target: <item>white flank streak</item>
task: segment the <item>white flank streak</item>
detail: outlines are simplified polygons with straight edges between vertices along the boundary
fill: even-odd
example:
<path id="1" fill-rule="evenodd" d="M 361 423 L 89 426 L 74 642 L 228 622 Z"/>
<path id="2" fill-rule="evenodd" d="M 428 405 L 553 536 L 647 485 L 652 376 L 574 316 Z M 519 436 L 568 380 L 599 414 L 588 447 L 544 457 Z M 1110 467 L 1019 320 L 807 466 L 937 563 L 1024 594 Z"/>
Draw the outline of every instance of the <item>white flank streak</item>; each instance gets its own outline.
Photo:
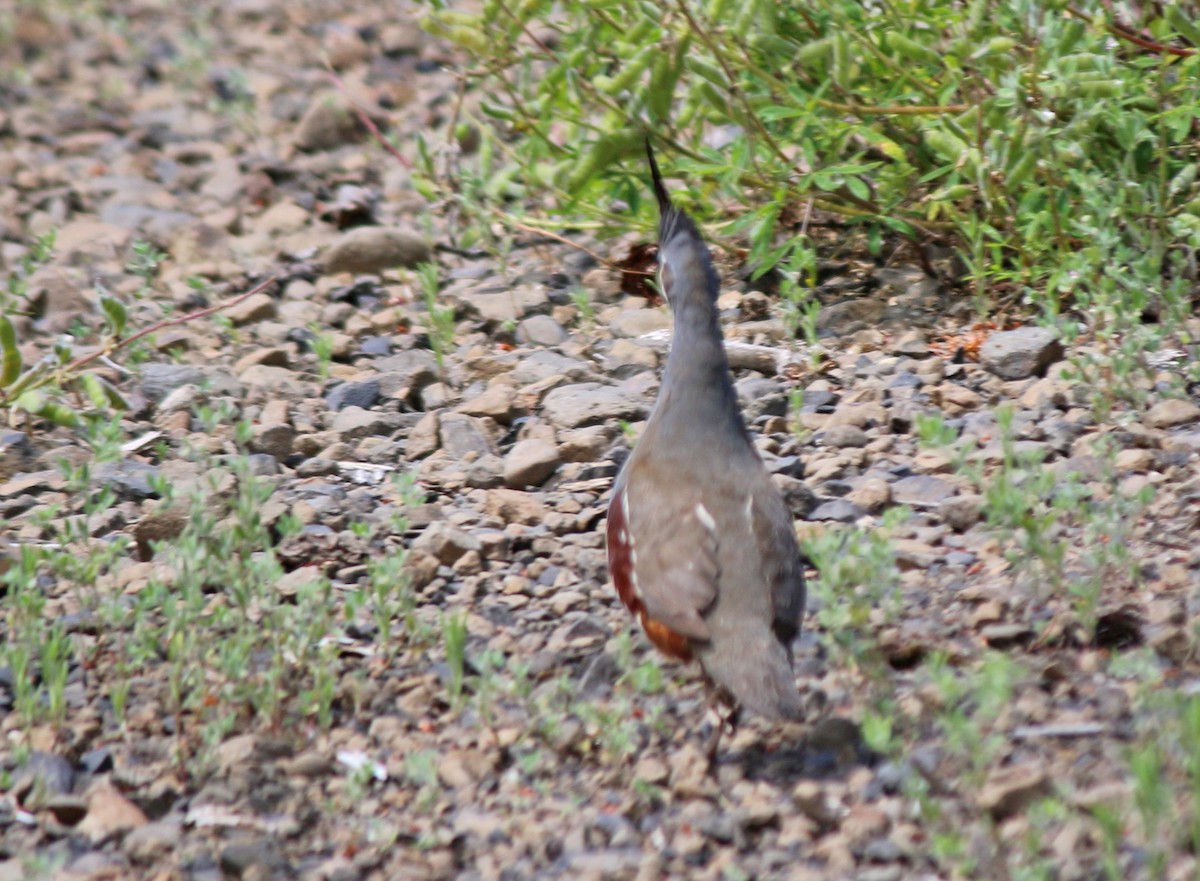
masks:
<path id="1" fill-rule="evenodd" d="M 715 521 L 705 506 L 701 503 L 697 503 L 694 509 L 694 512 L 698 520 L 710 531 L 715 531 L 716 526 Z"/>

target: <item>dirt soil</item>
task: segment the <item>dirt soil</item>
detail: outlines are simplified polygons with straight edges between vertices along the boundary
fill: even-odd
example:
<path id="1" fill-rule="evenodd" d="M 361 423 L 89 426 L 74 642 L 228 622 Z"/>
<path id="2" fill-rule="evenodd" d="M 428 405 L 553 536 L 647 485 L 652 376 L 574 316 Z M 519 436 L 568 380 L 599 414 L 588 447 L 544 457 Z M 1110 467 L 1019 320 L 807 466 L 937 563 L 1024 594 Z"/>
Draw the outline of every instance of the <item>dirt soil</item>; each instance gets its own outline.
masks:
<path id="1" fill-rule="evenodd" d="M 1066 350 L 1047 334 L 979 327 L 952 276 L 929 278 L 902 248 L 884 262 L 866 258 L 852 232 L 829 234 L 820 273 L 819 347 L 794 339 L 778 299 L 722 253 L 722 316 L 741 404 L 815 564 L 796 672 L 811 718 L 791 727 L 749 722 L 725 740 L 711 776 L 701 750 L 710 719 L 696 671 L 658 659 L 608 585 L 602 534 L 610 484 L 655 399 L 671 321 L 665 306 L 626 291 L 610 262 L 629 259 L 646 234 L 517 236 L 467 240 L 468 218 L 410 169 L 424 139 L 443 184 L 474 161 L 473 89 L 462 90 L 453 50 L 425 35 L 408 3 L 120 0 L 112 3 L 19 3 L 0 9 L 0 275 L 16 278 L 36 236 L 56 230 L 54 256 L 34 272 L 15 323 L 26 365 L 69 333 L 79 354 L 102 338 L 101 292 L 127 304 L 130 332 L 264 288 L 220 313 L 172 325 L 89 366 L 130 404 L 93 435 L 17 416 L 0 442 L 0 636 L 0 879 L 810 879 L 1191 877 L 1199 737 L 1178 705 L 1200 686 L 1194 624 L 1200 593 L 1200 406 L 1181 378 L 1186 352 L 1163 351 L 1135 383 L 1142 401 L 1107 410 L 1107 386 L 1069 371 L 1094 354 L 1086 336 Z M 387 136 L 398 158 L 364 127 L 359 109 Z"/>

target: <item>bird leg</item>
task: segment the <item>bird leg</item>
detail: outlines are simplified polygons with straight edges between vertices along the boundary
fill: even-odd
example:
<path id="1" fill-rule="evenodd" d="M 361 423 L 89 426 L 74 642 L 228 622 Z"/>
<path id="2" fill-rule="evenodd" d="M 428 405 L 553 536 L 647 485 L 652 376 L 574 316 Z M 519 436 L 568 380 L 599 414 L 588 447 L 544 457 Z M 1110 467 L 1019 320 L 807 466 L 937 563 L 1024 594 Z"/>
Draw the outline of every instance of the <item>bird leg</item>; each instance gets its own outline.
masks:
<path id="1" fill-rule="evenodd" d="M 725 693 L 705 677 L 705 688 L 710 708 L 716 717 L 716 721 L 710 734 L 705 738 L 704 749 L 708 764 L 708 771 L 710 775 L 715 773 L 717 762 L 717 754 L 722 735 L 727 731 L 731 737 L 736 731 L 740 715 L 740 707 Z"/>

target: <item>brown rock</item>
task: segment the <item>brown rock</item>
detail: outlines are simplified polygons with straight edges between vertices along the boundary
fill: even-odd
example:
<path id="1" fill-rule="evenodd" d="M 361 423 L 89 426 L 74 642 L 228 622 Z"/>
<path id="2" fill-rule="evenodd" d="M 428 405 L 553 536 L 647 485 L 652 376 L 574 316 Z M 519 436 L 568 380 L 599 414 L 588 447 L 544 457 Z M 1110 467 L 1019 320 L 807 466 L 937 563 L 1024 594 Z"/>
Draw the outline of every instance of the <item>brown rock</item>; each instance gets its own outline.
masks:
<path id="1" fill-rule="evenodd" d="M 1151 407 L 1146 416 L 1146 424 L 1153 428 L 1171 428 L 1200 420 L 1200 407 L 1188 400 L 1176 398 L 1171 398 L 1157 403 Z"/>
<path id="2" fill-rule="evenodd" d="M 439 447 L 440 441 L 439 437 L 440 411 L 434 410 L 426 413 L 410 431 L 405 449 L 405 455 L 409 460 L 423 458 L 435 452 Z"/>
<path id="3" fill-rule="evenodd" d="M 327 150 L 360 140 L 367 132 L 354 109 L 339 95 L 328 93 L 316 97 L 302 118 L 297 129 L 294 142 L 298 150 L 315 151 Z"/>
<path id="4" fill-rule="evenodd" d="M 176 510 L 169 509 L 145 515 L 132 528 L 140 559 L 149 560 L 153 555 L 153 544 L 172 540 L 180 535 L 186 526 L 187 520 L 184 514 Z"/>
<path id="5" fill-rule="evenodd" d="M 547 511 L 543 504 L 531 494 L 515 490 L 496 488 L 488 491 L 485 506 L 485 512 L 499 518 L 506 523 L 521 523 L 531 525 L 541 523 L 545 518 Z"/>
<path id="6" fill-rule="evenodd" d="M 871 478 L 864 481 L 845 495 L 847 500 L 872 513 L 877 513 L 891 503 L 892 496 L 891 487 L 884 481 L 877 478 Z"/>
<path id="7" fill-rule="evenodd" d="M 489 417 L 502 424 L 509 424 L 516 411 L 515 403 L 516 393 L 512 387 L 502 382 L 494 382 L 481 393 L 458 407 L 458 412 L 477 417 Z"/>
<path id="8" fill-rule="evenodd" d="M 279 460 L 286 459 L 292 452 L 295 431 L 291 426 L 285 423 L 272 423 L 254 425 L 249 445 L 252 451 L 267 454 Z"/>
<path id="9" fill-rule="evenodd" d="M 431 249 L 427 241 L 415 231 L 400 227 L 359 227 L 346 233 L 329 249 L 324 258 L 325 271 L 329 273 L 347 272 L 357 274 L 373 274 L 392 267 L 412 267 L 428 261 L 431 256 Z"/>
<path id="10" fill-rule="evenodd" d="M 523 489 L 529 486 L 540 486 L 557 468 L 561 461 L 557 446 L 539 438 L 529 438 L 517 442 L 504 460 L 503 479 L 506 486 L 515 489 Z"/>
<path id="11" fill-rule="evenodd" d="M 460 529 L 444 521 L 434 521 L 412 542 L 412 549 L 430 554 L 445 565 L 451 565 L 470 550 L 478 551 L 480 547 L 479 540 Z"/>
<path id="12" fill-rule="evenodd" d="M 559 433 L 559 453 L 565 461 L 578 462 L 592 462 L 600 458 L 611 442 L 608 429 L 603 424 L 570 430 L 565 430 Z"/>
<path id="13" fill-rule="evenodd" d="M 36 272 L 29 280 L 27 296 L 35 315 L 42 319 L 43 326 L 49 333 L 62 333 L 67 331 L 74 322 L 93 313 L 93 305 L 86 292 L 91 287 L 83 278 L 77 278 L 59 267 L 46 267 Z"/>
<path id="14" fill-rule="evenodd" d="M 988 779 L 978 797 L 978 805 L 998 821 L 1006 819 L 1018 813 L 1034 801 L 1050 792 L 1050 779 L 1045 769 L 1040 763 L 1029 762 L 996 770 Z"/>
<path id="15" fill-rule="evenodd" d="M 110 785 L 103 783 L 94 788 L 88 795 L 88 809 L 87 814 L 77 827 L 78 831 L 93 841 L 101 841 L 113 835 L 121 834 L 145 825 L 149 821 L 140 808 Z"/>

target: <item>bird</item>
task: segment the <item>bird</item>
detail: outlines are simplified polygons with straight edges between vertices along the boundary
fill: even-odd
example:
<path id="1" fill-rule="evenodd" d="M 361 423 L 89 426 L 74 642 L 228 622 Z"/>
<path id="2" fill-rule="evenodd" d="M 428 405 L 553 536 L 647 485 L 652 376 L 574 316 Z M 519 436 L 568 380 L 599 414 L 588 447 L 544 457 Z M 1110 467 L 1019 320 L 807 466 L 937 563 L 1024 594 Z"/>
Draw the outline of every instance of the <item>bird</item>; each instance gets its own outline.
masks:
<path id="1" fill-rule="evenodd" d="M 718 320 L 719 280 L 708 248 L 692 217 L 673 204 L 663 180 L 649 139 L 645 146 L 659 211 L 658 245 L 659 284 L 673 314 L 673 334 L 660 391 L 648 421 L 613 485 L 606 526 L 608 569 L 619 597 L 641 625 L 650 642 L 668 657 L 700 664 L 710 696 L 727 710 L 708 745 L 710 762 L 714 760 L 722 728 L 734 726 L 743 710 L 771 720 L 802 720 L 804 713 L 793 670 L 792 645 L 799 634 L 806 601 L 804 565 L 791 513 L 754 446 L 739 409 Z"/>

